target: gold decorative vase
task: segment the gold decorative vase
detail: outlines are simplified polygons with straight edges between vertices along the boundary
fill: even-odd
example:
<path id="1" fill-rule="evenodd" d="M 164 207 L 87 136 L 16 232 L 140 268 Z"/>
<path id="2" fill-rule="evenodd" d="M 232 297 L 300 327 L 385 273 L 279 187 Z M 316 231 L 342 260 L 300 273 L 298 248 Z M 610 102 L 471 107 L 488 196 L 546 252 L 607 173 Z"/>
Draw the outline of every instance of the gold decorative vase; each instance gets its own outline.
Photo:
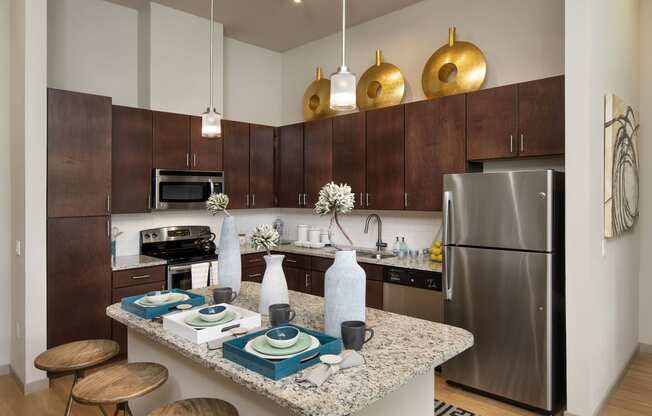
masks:
<path id="1" fill-rule="evenodd" d="M 357 104 L 360 110 L 367 110 L 400 104 L 403 99 L 405 91 L 405 82 L 403 74 L 397 66 L 389 63 L 383 63 L 381 49 L 376 50 L 375 64 L 365 71 L 358 83 L 356 92 L 357 100 Z"/>
<path id="2" fill-rule="evenodd" d="M 303 97 L 303 109 L 304 119 L 307 121 L 335 115 L 335 113 L 330 107 L 330 80 L 322 78 L 322 70 L 319 66 L 316 70 L 316 80 L 311 83 L 307 88 Z"/>
<path id="3" fill-rule="evenodd" d="M 485 80 L 487 67 L 484 53 L 475 45 L 468 42 L 456 41 L 456 28 L 452 26 L 449 30 L 449 42 L 437 50 L 430 58 L 424 68 L 422 76 L 422 85 L 424 93 L 428 98 L 432 98 L 474 91 L 480 89 Z"/>

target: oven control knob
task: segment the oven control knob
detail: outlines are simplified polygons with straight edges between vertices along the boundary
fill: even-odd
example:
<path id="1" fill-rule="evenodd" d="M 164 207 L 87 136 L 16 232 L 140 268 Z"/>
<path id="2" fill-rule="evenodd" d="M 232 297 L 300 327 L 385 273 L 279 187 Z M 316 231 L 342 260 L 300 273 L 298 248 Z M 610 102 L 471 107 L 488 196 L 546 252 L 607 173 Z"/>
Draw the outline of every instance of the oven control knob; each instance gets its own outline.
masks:
<path id="1" fill-rule="evenodd" d="M 152 236 L 152 238 L 156 238 L 159 236 L 155 233 L 153 233 Z"/>
<path id="2" fill-rule="evenodd" d="M 150 237 L 150 235 L 149 234 L 145 234 L 144 237 L 145 239 L 149 239 Z"/>

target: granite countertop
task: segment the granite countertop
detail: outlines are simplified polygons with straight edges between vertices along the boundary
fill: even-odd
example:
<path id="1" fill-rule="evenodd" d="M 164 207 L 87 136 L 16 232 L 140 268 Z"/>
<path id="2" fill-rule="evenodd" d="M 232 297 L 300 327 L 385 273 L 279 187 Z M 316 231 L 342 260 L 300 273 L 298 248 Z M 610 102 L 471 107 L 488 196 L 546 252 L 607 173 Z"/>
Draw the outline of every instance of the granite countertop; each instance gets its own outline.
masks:
<path id="1" fill-rule="evenodd" d="M 158 266 L 167 264 L 166 260 L 161 259 L 147 256 L 143 255 L 129 255 L 125 256 L 119 256 L 115 257 L 112 261 L 112 270 L 117 271 L 141 268 L 146 267 Z"/>
<path id="2" fill-rule="evenodd" d="M 132 329 L 231 380 L 272 400 L 295 414 L 310 416 L 344 416 L 363 409 L 409 382 L 417 376 L 425 374 L 473 345 L 473 336 L 468 331 L 446 325 L 368 308 L 366 322 L 375 330 L 375 335 L 362 351 L 366 365 L 345 370 L 333 376 L 318 389 L 307 389 L 298 385 L 296 374 L 278 381 L 271 380 L 230 361 L 224 359 L 221 350 L 209 351 L 205 344 L 198 345 L 170 333 L 160 324 L 140 318 L 123 310 L 118 303 L 107 307 L 107 315 Z M 298 315 L 293 323 L 310 328 L 323 331 L 323 298 L 297 292 L 290 291 L 290 302 Z M 260 285 L 252 282 L 243 282 L 240 295 L 234 305 L 257 311 L 258 296 Z M 211 287 L 194 291 L 210 299 Z M 268 326 L 268 319 L 263 316 L 263 326 Z"/>
<path id="3" fill-rule="evenodd" d="M 407 258 L 391 257 L 378 260 L 373 258 L 358 256 L 358 261 L 363 263 L 376 264 L 383 266 L 390 266 L 417 270 L 441 272 L 443 264 L 435 262 L 424 256 L 420 256 L 416 259 L 412 258 Z M 273 251 L 285 253 L 289 253 L 312 256 L 330 258 L 334 258 L 336 249 L 332 247 L 327 247 L 319 249 L 299 247 L 289 244 L 283 244 L 273 249 Z M 241 246 L 241 255 L 263 252 L 265 250 L 259 250 L 246 246 Z M 366 251 L 374 249 L 361 249 Z"/>

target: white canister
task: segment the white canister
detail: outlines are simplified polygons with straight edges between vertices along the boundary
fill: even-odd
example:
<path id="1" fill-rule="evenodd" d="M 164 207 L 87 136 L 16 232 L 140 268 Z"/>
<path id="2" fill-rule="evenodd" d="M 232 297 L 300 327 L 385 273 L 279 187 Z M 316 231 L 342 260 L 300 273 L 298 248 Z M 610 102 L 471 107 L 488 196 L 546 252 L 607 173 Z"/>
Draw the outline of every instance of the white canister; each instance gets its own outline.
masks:
<path id="1" fill-rule="evenodd" d="M 310 228 L 308 232 L 308 242 L 318 244 L 320 241 L 320 234 L 321 230 L 318 228 Z"/>
<path id="2" fill-rule="evenodd" d="M 300 242 L 307 242 L 308 240 L 308 232 L 309 226 L 307 225 L 298 225 L 297 227 L 298 239 L 296 239 Z"/>
<path id="3" fill-rule="evenodd" d="M 327 245 L 331 244 L 328 233 L 327 231 L 322 231 L 320 235 L 320 239 L 321 243 Z"/>

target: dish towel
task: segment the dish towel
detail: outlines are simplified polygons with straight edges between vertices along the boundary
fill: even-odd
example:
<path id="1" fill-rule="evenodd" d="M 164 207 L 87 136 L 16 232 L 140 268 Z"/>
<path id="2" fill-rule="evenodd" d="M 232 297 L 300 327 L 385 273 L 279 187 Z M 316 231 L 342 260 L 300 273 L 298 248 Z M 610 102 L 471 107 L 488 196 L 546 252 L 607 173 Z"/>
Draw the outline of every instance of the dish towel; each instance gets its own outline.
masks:
<path id="1" fill-rule="evenodd" d="M 307 388 L 320 387 L 333 374 L 345 369 L 359 366 L 365 363 L 364 356 L 353 350 L 344 350 L 340 355 L 342 362 L 336 366 L 331 366 L 321 363 L 309 370 L 307 370 L 297 379 L 297 383 Z"/>
<path id="2" fill-rule="evenodd" d="M 210 263 L 203 263 L 191 264 L 191 273 L 192 289 L 203 288 L 207 286 L 209 269 Z"/>
<path id="3" fill-rule="evenodd" d="M 218 261 L 212 261 L 210 265 L 210 285 L 213 286 L 217 286 L 219 281 L 218 280 Z"/>

